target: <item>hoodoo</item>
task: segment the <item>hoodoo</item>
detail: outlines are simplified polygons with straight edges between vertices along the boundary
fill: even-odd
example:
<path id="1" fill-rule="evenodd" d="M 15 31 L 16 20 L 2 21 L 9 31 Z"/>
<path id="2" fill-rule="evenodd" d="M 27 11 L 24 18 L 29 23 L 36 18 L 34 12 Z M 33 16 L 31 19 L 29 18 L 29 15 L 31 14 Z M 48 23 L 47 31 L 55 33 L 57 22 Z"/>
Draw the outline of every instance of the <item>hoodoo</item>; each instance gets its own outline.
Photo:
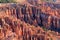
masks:
<path id="1" fill-rule="evenodd" d="M 57 4 L 48 2 L 44 2 L 41 0 L 17 0 L 18 3 L 5 3 L 7 4 L 3 3 L 3 5 L 1 2 L 0 7 L 0 40 L 60 40 L 60 5 L 59 7 L 60 4 Z"/>

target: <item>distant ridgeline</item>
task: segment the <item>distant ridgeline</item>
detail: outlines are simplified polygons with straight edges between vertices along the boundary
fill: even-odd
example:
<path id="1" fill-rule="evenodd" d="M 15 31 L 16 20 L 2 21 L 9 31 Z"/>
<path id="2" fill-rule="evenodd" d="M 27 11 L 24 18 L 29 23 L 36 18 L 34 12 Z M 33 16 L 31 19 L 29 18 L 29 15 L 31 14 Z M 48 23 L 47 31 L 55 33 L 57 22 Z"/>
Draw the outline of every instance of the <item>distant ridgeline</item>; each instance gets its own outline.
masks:
<path id="1" fill-rule="evenodd" d="M 11 3 L 22 2 L 22 0 L 5 0 L 0 0 L 0 3 Z M 38 1 L 43 2 L 47 2 L 54 3 L 58 3 L 59 2 L 60 4 L 59 0 L 37 0 Z M 24 1 L 36 1 L 36 0 L 23 0 Z"/>

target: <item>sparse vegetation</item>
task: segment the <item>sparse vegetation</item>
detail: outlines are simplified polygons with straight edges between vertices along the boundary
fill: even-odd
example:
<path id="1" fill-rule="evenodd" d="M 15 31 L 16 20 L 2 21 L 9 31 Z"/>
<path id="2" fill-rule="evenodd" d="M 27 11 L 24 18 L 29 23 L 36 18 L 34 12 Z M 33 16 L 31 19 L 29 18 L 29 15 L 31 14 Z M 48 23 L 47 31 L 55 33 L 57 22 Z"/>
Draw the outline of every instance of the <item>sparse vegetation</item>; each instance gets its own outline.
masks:
<path id="1" fill-rule="evenodd" d="M 0 0 L 0 3 L 15 3 L 15 0 Z"/>
<path id="2" fill-rule="evenodd" d="M 44 27 L 42 27 L 44 31 L 48 31 L 48 29 Z"/>

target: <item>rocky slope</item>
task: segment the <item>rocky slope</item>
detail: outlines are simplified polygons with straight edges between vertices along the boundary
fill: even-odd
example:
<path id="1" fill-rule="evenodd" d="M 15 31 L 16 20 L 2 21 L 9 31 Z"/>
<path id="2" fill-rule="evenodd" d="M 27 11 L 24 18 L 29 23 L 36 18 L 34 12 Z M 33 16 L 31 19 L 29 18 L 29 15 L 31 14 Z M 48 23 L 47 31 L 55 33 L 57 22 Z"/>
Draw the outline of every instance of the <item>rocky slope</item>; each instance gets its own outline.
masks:
<path id="1" fill-rule="evenodd" d="M 60 39 L 60 37 L 58 36 L 60 36 L 58 32 L 51 31 L 49 30 L 45 30 L 41 27 L 39 26 L 35 27 L 34 25 L 30 25 L 30 24 L 20 20 L 21 19 L 17 19 L 16 17 L 9 15 L 11 16 L 7 15 L 4 15 L 4 17 L 2 13 L 1 15 L 0 20 L 0 40 L 56 40 Z"/>
<path id="2" fill-rule="evenodd" d="M 56 4 L 47 3 L 37 4 L 38 5 L 34 4 L 29 4 L 31 3 L 24 4 L 22 5 L 18 3 L 19 4 L 9 3 L 7 4 L 3 4 L 5 5 L 4 7 L 1 3 L 0 10 L 0 40 L 59 40 L 60 38 L 60 34 L 57 32 L 60 32 L 59 29 L 60 31 L 60 15 L 59 12 L 60 14 L 59 9 L 60 11 L 59 6 L 58 8 Z M 55 31 L 50 31 L 53 30 Z"/>
<path id="3" fill-rule="evenodd" d="M 59 10 L 60 10 L 57 6 L 56 8 L 57 5 L 56 4 L 52 4 L 48 3 L 49 4 L 43 3 L 45 4 L 41 4 L 38 6 L 36 6 L 32 5 L 34 6 L 29 6 L 26 4 L 27 5 L 23 5 L 17 4 L 19 5 L 14 4 L 10 5 L 7 9 L 7 7 L 4 8 L 4 7 L 0 10 L 4 9 L 6 13 L 8 13 L 5 15 L 9 15 L 10 17 L 10 15 L 14 16 L 23 21 L 25 21 L 25 22 L 35 26 L 42 26 L 48 29 L 53 30 L 59 32 L 60 32 L 59 29 L 60 31 L 60 16 L 59 12 L 60 14 Z"/>

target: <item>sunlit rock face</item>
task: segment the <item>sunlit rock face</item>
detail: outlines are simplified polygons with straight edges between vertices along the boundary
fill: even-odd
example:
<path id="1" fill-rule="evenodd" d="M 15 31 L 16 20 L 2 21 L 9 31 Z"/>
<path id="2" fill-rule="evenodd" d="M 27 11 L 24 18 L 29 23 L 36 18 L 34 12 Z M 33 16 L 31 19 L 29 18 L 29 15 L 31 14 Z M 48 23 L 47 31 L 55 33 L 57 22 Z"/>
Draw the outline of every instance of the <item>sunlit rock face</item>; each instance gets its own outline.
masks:
<path id="1" fill-rule="evenodd" d="M 26 2 L 26 0 L 17 0 L 15 1 L 21 4 L 25 4 Z"/>

